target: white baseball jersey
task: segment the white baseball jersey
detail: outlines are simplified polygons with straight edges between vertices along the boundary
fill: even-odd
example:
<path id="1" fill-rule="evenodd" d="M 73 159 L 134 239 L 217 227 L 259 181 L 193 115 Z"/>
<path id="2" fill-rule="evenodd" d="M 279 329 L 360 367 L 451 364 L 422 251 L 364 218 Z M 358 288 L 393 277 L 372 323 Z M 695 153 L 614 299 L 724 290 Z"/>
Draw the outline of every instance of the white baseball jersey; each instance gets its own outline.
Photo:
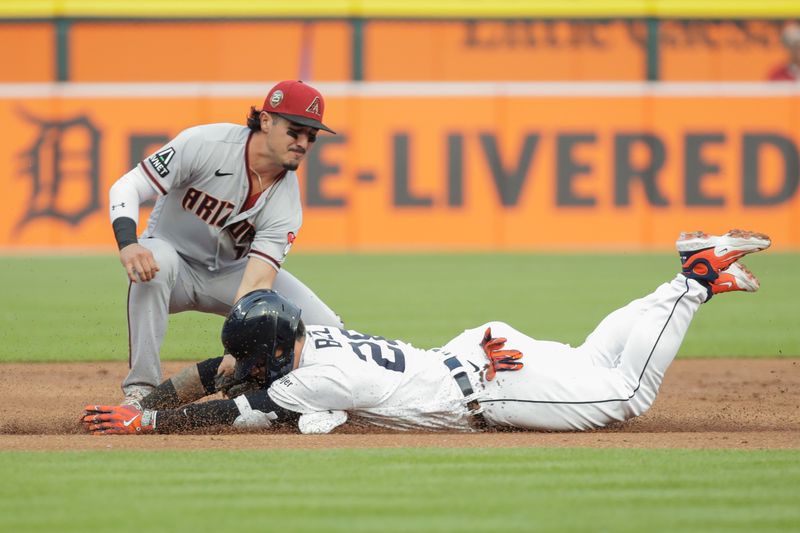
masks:
<path id="1" fill-rule="evenodd" d="M 486 420 L 490 425 L 543 430 L 581 430 L 597 428 L 640 415 L 652 405 L 666 370 L 675 357 L 695 312 L 707 298 L 706 287 L 679 274 L 671 282 L 662 284 L 654 292 L 609 314 L 579 347 L 534 339 L 501 322 L 492 322 L 464 332 L 440 349 L 421 350 L 404 343 L 331 328 L 310 326 L 298 368 L 271 385 L 268 394 L 281 407 L 310 416 L 330 412 L 333 424 L 317 418 L 305 426 L 329 431 L 345 420 L 336 414 L 345 411 L 371 424 L 398 429 L 443 429 L 468 431 L 470 419 L 463 393 L 443 361 L 455 355 L 466 372 Z M 485 382 L 481 370 L 488 362 L 480 344 L 487 326 L 495 337 L 507 338 L 505 348 L 521 350 L 524 367 L 518 371 L 498 372 L 494 380 Z M 304 431 L 303 416 L 299 428 Z"/>
<path id="2" fill-rule="evenodd" d="M 271 385 L 268 394 L 273 401 L 286 409 L 305 414 L 327 411 L 345 411 L 369 424 L 395 429 L 428 429 L 471 430 L 463 395 L 444 363 L 444 354 L 439 351 L 418 349 L 407 343 L 361 334 L 359 332 L 309 325 L 299 367 Z"/>
<path id="3" fill-rule="evenodd" d="M 206 266 L 210 270 L 221 270 L 248 256 L 261 259 L 279 269 L 302 223 L 302 211 L 297 175 L 290 170 L 262 194 L 251 208 L 242 210 L 252 193 L 248 176 L 248 145 L 253 134 L 247 127 L 233 124 L 210 124 L 187 129 L 163 147 L 140 163 L 139 167 L 160 195 L 150 216 L 148 226 L 142 237 L 160 237 L 171 243 L 180 255 Z"/>

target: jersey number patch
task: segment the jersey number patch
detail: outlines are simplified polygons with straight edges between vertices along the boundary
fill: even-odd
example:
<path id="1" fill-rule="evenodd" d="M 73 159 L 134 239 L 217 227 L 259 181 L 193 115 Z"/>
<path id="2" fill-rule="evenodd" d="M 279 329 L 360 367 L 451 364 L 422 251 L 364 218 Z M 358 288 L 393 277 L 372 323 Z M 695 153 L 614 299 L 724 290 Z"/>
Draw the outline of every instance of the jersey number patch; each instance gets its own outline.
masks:
<path id="1" fill-rule="evenodd" d="M 346 330 L 340 330 L 342 334 L 352 340 L 349 344 L 354 353 L 362 360 L 367 361 L 368 356 L 377 364 L 391 371 L 400 372 L 404 372 L 405 368 L 405 358 L 404 354 L 400 348 L 396 346 L 396 342 L 384 338 L 352 333 Z M 391 353 L 392 358 L 385 357 Z"/>

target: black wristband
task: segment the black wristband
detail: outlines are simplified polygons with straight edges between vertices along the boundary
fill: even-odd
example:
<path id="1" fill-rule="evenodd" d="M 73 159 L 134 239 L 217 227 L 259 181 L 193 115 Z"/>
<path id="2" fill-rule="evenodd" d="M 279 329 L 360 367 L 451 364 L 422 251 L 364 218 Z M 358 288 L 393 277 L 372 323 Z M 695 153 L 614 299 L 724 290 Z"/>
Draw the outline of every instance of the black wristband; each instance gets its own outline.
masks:
<path id="1" fill-rule="evenodd" d="M 132 219 L 128 217 L 119 217 L 112 222 L 115 237 L 119 250 L 121 250 L 127 246 L 138 242 L 136 231 L 136 222 Z"/>
<path id="2" fill-rule="evenodd" d="M 163 382 L 158 386 L 148 395 L 142 399 L 140 403 L 143 409 L 155 410 L 175 408 L 181 405 L 174 385 L 171 379 Z"/>
<path id="3" fill-rule="evenodd" d="M 211 358 L 197 363 L 197 367 L 201 382 L 204 388 L 205 392 L 209 395 L 217 392 L 215 384 L 215 378 L 219 367 L 224 357 L 217 357 L 215 358 Z"/>

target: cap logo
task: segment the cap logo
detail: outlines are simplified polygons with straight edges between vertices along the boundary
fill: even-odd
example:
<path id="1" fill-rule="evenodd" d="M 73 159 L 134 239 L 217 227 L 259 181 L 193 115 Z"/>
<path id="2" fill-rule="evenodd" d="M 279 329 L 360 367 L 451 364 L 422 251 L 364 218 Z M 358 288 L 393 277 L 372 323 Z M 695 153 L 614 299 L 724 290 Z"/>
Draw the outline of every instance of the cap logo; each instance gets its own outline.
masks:
<path id="1" fill-rule="evenodd" d="M 280 90 L 277 90 L 271 95 L 270 100 L 270 105 L 274 108 L 278 106 L 282 102 L 284 97 L 284 93 Z"/>
<path id="2" fill-rule="evenodd" d="M 308 107 L 307 106 L 306 112 L 314 114 L 318 116 L 320 116 L 320 111 L 319 107 L 320 103 L 320 99 L 317 95 L 314 99 Z"/>

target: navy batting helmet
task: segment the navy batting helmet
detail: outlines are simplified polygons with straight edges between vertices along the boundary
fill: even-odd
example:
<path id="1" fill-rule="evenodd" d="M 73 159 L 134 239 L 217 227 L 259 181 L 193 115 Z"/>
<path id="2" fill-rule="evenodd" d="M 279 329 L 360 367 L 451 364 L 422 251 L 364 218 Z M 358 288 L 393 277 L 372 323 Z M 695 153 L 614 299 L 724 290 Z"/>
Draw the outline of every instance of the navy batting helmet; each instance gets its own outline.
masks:
<path id="1" fill-rule="evenodd" d="M 236 358 L 235 379 L 243 379 L 249 377 L 253 369 L 259 366 L 266 366 L 266 386 L 292 370 L 294 359 L 294 346 L 298 331 L 303 332 L 304 327 L 300 318 L 301 310 L 275 291 L 266 289 L 259 289 L 246 294 L 233 306 L 222 327 L 221 339 L 226 352 Z"/>

